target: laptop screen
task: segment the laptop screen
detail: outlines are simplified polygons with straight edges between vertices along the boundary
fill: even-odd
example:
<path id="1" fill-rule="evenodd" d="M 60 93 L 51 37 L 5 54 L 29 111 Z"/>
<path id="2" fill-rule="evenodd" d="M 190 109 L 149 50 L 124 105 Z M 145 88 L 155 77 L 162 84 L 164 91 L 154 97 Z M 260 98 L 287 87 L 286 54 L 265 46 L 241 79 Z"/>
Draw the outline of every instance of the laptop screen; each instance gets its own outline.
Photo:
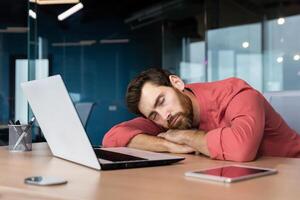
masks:
<path id="1" fill-rule="evenodd" d="M 93 150 L 95 151 L 97 158 L 98 158 L 111 161 L 114 162 L 137 161 L 147 160 L 148 159 L 133 156 L 125 154 L 115 152 L 104 150 L 98 148 Z"/>

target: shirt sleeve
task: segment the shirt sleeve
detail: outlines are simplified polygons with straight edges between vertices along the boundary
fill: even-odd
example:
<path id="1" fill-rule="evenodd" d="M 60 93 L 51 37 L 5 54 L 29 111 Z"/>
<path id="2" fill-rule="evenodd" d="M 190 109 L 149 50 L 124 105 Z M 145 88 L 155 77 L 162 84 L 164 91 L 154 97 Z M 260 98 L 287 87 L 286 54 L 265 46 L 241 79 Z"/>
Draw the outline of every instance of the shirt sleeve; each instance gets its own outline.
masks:
<path id="1" fill-rule="evenodd" d="M 264 99 L 258 92 L 252 89 L 248 89 L 250 90 L 245 90 L 237 94 L 230 102 L 225 112 L 225 121 L 227 121 L 229 125 L 224 127 L 222 127 L 209 131 L 206 135 L 206 139 L 207 145 L 211 158 L 215 159 L 224 160 L 229 160 L 243 162 L 254 160 L 255 158 L 262 139 L 264 131 L 265 120 Z"/>
<path id="2" fill-rule="evenodd" d="M 143 133 L 151 135 L 157 135 L 165 130 L 162 129 L 162 128 L 151 121 L 147 119 L 140 117 L 124 122 L 113 127 L 106 133 L 103 139 L 102 143 L 104 147 L 125 147 L 129 143 L 132 138 L 139 134 Z"/>

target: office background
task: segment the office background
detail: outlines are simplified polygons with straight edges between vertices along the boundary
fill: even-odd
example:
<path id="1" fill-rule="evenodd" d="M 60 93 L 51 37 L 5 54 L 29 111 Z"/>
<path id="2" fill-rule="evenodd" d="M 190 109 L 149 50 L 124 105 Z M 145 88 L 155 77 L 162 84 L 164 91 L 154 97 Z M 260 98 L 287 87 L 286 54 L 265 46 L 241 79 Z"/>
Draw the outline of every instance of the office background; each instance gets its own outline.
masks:
<path id="1" fill-rule="evenodd" d="M 96 145 L 100 144 L 105 133 L 115 124 L 135 117 L 127 111 L 124 100 L 127 83 L 142 70 L 152 67 L 162 67 L 178 74 L 188 83 L 220 80 L 232 76 L 243 78 L 260 92 L 295 90 L 300 90 L 300 41 L 298 36 L 300 24 L 300 2 L 295 0 L 153 0 L 125 0 L 121 1 L 81 0 L 83 8 L 64 20 L 59 20 L 58 15 L 80 2 L 75 0 L 70 4 L 43 4 L 43 0 L 36 3 L 22 0 L 0 1 L 0 125 L 6 125 L 9 119 L 20 119 L 24 124 L 31 114 L 18 85 L 20 81 L 36 79 L 60 73 L 74 102 L 89 102 L 94 103 L 86 126 L 86 130 L 92 143 Z M 6 135 L 4 127 L 0 135 Z M 62 0 L 58 3 L 68 2 Z"/>

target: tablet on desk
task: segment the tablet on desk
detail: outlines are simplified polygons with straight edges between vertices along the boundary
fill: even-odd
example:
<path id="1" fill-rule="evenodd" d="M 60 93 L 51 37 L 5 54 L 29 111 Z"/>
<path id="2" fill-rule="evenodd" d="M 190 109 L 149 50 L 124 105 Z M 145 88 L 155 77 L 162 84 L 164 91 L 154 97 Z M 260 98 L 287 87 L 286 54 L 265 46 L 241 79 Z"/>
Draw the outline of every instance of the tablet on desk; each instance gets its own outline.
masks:
<path id="1" fill-rule="evenodd" d="M 244 180 L 256 177 L 273 174 L 277 173 L 277 169 L 264 168 L 248 166 L 240 165 L 229 165 L 231 166 L 226 166 L 214 168 L 205 169 L 197 171 L 186 172 L 184 176 L 199 178 L 209 180 L 224 182 L 228 183 L 237 181 Z"/>

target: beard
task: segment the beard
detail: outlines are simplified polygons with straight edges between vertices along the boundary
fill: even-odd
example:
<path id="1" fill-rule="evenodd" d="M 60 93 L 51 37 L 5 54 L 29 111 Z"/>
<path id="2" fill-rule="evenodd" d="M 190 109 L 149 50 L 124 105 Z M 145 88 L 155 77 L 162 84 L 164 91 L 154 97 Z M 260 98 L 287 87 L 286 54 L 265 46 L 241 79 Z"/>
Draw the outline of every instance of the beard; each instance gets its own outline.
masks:
<path id="1" fill-rule="evenodd" d="M 189 97 L 186 95 L 182 93 L 176 88 L 174 88 L 180 103 L 183 109 L 183 111 L 177 113 L 168 120 L 168 128 L 171 129 L 179 129 L 181 130 L 190 129 L 192 128 L 193 118 L 193 110 L 192 103 Z"/>

